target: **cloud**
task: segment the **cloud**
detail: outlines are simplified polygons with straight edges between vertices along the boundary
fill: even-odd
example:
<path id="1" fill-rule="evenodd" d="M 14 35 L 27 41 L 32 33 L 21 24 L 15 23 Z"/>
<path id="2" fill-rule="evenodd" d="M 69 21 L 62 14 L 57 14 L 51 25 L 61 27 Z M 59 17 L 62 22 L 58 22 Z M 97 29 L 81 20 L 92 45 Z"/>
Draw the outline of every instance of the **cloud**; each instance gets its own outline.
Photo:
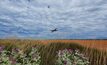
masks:
<path id="1" fill-rule="evenodd" d="M 81 39 L 87 39 L 103 38 L 107 38 L 106 34 L 107 30 L 106 31 L 107 25 L 107 1 L 105 0 L 68 0 L 30 0 L 32 1 L 24 0 L 0 0 L 0 38 L 12 36 L 15 36 L 21 38 L 27 38 L 44 39 Z M 51 33 L 50 30 L 55 28 L 58 28 L 59 31 L 54 33 Z M 47 7 L 50 6 L 50 8 Z"/>

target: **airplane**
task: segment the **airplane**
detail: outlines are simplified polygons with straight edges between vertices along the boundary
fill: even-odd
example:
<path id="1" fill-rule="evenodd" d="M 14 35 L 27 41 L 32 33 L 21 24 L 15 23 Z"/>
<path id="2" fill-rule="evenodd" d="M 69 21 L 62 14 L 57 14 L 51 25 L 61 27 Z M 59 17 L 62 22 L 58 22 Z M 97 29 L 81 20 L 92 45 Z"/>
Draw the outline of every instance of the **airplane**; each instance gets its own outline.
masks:
<path id="1" fill-rule="evenodd" d="M 51 32 L 53 32 L 58 31 L 56 27 L 55 29 L 51 30 Z"/>
<path id="2" fill-rule="evenodd" d="M 31 0 L 28 0 L 29 3 Z"/>
<path id="3" fill-rule="evenodd" d="M 49 8 L 50 8 L 49 4 L 48 7 Z"/>

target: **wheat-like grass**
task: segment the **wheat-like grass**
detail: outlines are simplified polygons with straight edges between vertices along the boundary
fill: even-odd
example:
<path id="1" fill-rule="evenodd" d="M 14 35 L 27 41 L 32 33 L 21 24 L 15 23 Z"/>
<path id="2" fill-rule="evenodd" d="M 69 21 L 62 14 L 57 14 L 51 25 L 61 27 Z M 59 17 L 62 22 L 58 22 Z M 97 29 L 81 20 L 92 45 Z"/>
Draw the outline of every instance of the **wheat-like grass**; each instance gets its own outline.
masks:
<path id="1" fill-rule="evenodd" d="M 12 39 L 7 39 L 3 40 L 0 40 L 0 45 L 4 45 L 7 46 L 7 49 L 13 47 L 17 47 L 23 50 L 23 51 L 27 51 L 30 47 L 35 46 L 38 48 L 41 54 L 41 59 L 42 57 L 41 61 L 42 61 L 41 65 L 54 65 L 55 60 L 56 58 L 55 59 L 56 51 L 57 51 L 61 49 L 70 48 L 74 49 L 78 49 L 82 52 L 88 57 L 89 57 L 90 65 L 107 65 L 107 40 L 28 40 Z"/>

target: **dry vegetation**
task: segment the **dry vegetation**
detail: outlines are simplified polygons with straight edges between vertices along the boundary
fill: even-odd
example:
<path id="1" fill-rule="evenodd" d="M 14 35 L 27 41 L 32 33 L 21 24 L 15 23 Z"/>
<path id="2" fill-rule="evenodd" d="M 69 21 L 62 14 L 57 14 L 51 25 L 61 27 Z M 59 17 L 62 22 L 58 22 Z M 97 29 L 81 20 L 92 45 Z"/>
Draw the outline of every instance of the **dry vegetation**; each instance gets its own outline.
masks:
<path id="1" fill-rule="evenodd" d="M 0 40 L 0 45 L 4 45 L 9 46 L 18 47 L 24 50 L 26 50 L 35 45 L 39 45 L 37 46 L 40 47 L 41 54 L 42 58 L 42 62 L 44 62 L 40 65 L 54 65 L 55 53 L 57 50 L 67 48 L 71 48 L 75 49 L 77 48 L 81 50 L 85 55 L 89 57 L 90 63 L 91 61 L 90 65 L 107 65 L 107 40 L 14 40 L 16 39 L 12 40 L 14 39 L 9 40 L 11 39 L 8 39 L 4 40 Z"/>
<path id="2" fill-rule="evenodd" d="M 4 40 L 0 40 L 0 44 L 6 44 L 6 45 L 11 43 L 14 44 L 20 44 L 22 47 L 22 45 L 27 44 L 31 43 L 29 44 L 34 45 L 36 43 L 43 44 L 54 43 L 58 42 L 69 43 L 75 43 L 80 44 L 86 47 L 89 47 L 102 50 L 107 51 L 107 40 L 17 40 L 13 39 L 15 40 L 11 39 L 8 39 Z M 24 43 L 25 44 L 23 44 L 23 43 Z"/>
<path id="3" fill-rule="evenodd" d="M 58 42 L 71 43 L 75 43 L 80 44 L 86 47 L 96 48 L 94 49 L 98 48 L 96 49 L 107 51 L 107 40 L 43 40 L 40 42 L 47 44 L 53 42 Z"/>

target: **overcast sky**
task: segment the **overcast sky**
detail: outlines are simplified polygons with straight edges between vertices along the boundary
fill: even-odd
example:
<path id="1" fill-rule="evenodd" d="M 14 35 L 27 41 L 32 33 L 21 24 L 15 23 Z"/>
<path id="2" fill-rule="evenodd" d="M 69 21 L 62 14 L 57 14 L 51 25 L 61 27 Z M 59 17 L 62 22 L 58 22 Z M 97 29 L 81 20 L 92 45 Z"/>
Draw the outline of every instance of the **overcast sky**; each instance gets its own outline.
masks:
<path id="1" fill-rule="evenodd" d="M 0 38 L 7 38 L 11 37 L 24 38 L 43 39 L 107 39 L 107 0 L 0 0 Z M 58 31 L 51 33 L 50 29 L 58 28 Z"/>

